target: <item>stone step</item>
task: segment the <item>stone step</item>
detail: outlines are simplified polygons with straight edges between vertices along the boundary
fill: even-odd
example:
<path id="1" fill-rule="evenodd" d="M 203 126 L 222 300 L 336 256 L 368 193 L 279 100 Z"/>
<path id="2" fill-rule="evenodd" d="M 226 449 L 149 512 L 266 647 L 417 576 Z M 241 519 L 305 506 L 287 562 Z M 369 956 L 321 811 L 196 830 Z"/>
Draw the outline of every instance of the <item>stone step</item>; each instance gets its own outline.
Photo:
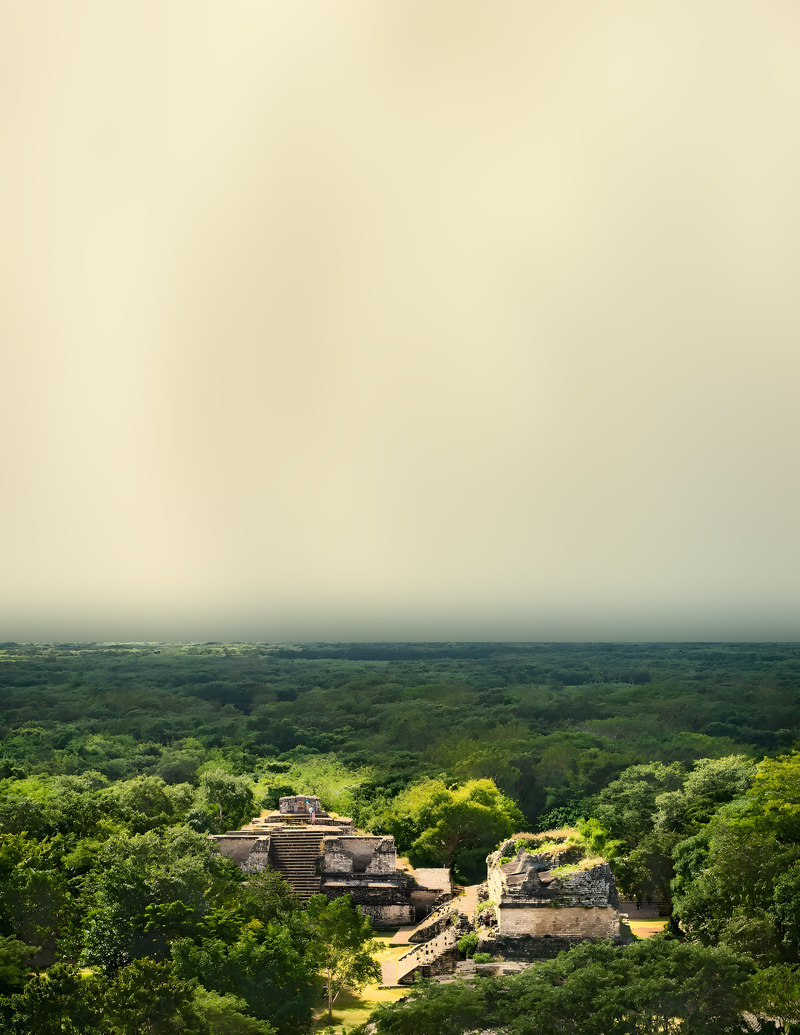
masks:
<path id="1" fill-rule="evenodd" d="M 399 982 L 419 968 L 432 965 L 444 954 L 452 951 L 457 943 L 457 936 L 454 928 L 450 927 L 427 942 L 415 946 L 400 957 L 396 962 L 396 969 L 394 973 L 394 983 Z M 390 976 L 386 974 L 383 979 Z"/>
<path id="2" fill-rule="evenodd" d="M 321 847 L 321 843 L 322 839 L 318 836 L 305 837 L 301 836 L 281 835 L 277 836 L 273 834 L 271 837 L 271 843 L 276 845 L 285 846 L 291 845 L 301 847 L 315 847 L 318 851 Z"/>
<path id="3" fill-rule="evenodd" d="M 321 879 L 317 871 L 317 860 L 322 852 L 322 833 L 306 829 L 282 830 L 271 835 L 270 846 L 270 865 L 281 873 L 300 897 L 306 899 L 321 891 Z"/>

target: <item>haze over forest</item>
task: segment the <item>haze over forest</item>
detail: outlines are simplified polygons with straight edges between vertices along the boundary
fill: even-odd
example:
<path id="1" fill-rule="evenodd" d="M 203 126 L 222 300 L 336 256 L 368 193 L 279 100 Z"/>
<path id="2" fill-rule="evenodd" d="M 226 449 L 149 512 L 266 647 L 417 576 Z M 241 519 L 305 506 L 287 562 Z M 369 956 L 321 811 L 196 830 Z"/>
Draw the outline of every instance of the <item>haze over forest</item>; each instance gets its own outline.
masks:
<path id="1" fill-rule="evenodd" d="M 92 0 L 0 2 L 0 189 L 6 202 L 0 221 L 0 433 L 5 444 L 0 529 L 5 544 L 0 624 L 6 640 L 798 640 L 800 494 L 796 472 L 800 238 L 800 8 L 778 0 L 679 0 L 656 6 L 625 0 L 488 4 L 464 0 L 322 3 Z"/>

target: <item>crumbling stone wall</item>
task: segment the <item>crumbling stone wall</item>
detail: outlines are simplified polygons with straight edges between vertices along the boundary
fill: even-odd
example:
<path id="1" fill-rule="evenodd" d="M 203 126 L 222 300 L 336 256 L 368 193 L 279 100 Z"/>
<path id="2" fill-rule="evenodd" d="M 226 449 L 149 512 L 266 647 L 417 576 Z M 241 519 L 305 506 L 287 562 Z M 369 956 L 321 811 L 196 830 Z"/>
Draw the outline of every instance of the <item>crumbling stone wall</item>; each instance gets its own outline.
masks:
<path id="1" fill-rule="evenodd" d="M 407 874 L 394 868 L 395 851 L 393 838 L 367 837 L 325 838 L 319 863 L 322 874 L 322 893 L 331 899 L 346 895 L 370 917 L 374 927 L 381 928 L 413 924 L 415 912 L 411 897 L 413 879 Z M 352 868 L 354 864 L 362 870 Z"/>
<path id="2" fill-rule="evenodd" d="M 410 943 L 421 943 L 429 940 L 440 934 L 447 928 L 452 926 L 455 916 L 453 912 L 447 909 L 441 909 L 418 925 L 416 929 L 411 935 L 409 939 Z"/>
<path id="3" fill-rule="evenodd" d="M 324 881 L 321 890 L 330 900 L 347 895 L 371 920 L 376 929 L 414 924 L 414 909 L 409 900 L 409 892 L 406 883 L 401 880 L 387 880 L 380 882 L 342 880 L 338 881 Z"/>
<path id="4" fill-rule="evenodd" d="M 410 904 L 383 905 L 377 905 L 369 902 L 365 903 L 358 903 L 362 912 L 369 917 L 373 927 L 377 930 L 412 925 L 414 921 L 414 910 Z"/>
<path id="5" fill-rule="evenodd" d="M 521 846 L 509 863 L 501 863 L 504 846 L 488 858 L 488 882 L 489 898 L 499 903 L 529 902 L 536 905 L 546 906 L 554 902 L 585 907 L 617 908 L 619 901 L 614 878 L 608 864 L 604 862 L 565 873 L 552 869 L 555 860 L 559 866 L 566 865 L 548 855 L 531 853 Z"/>
<path id="6" fill-rule="evenodd" d="M 496 959 L 515 961 L 524 963 L 554 958 L 561 952 L 568 950 L 581 943 L 587 941 L 585 937 L 552 936 L 534 937 L 536 936 L 521 936 L 491 937 L 480 938 L 476 951 L 489 953 Z M 623 944 L 631 939 L 612 939 L 618 944 Z"/>
<path id="7" fill-rule="evenodd" d="M 452 898 L 452 887 L 449 868 L 414 868 L 413 875 L 416 883 L 411 892 L 411 901 L 415 909 L 415 918 L 417 922 L 421 921 L 435 909 Z"/>
<path id="8" fill-rule="evenodd" d="M 456 946 L 445 950 L 429 963 L 421 966 L 418 972 L 422 977 L 427 978 L 443 975 L 452 974 L 459 958 L 459 952 L 457 944 Z"/>

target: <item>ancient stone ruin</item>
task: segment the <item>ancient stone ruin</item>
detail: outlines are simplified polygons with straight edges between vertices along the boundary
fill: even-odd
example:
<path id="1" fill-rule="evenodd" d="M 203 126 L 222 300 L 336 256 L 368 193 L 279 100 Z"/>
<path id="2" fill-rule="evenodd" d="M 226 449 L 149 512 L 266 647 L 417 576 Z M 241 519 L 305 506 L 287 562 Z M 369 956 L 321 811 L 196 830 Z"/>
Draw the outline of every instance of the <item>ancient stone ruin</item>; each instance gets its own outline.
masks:
<path id="1" fill-rule="evenodd" d="M 297 894 L 304 898 L 321 893 L 332 899 L 346 894 L 369 916 L 375 929 L 415 924 L 451 895 L 449 872 L 445 869 L 405 869 L 399 866 L 393 837 L 356 832 L 352 819 L 325 812 L 319 798 L 310 796 L 288 796 L 280 798 L 279 809 L 256 819 L 242 829 L 213 837 L 222 853 L 233 858 L 245 872 L 258 872 L 268 866 L 282 873 Z"/>
<path id="2" fill-rule="evenodd" d="M 548 958 L 577 943 L 587 940 L 610 939 L 619 944 L 630 942 L 631 934 L 624 915 L 619 912 L 619 900 L 613 875 L 606 861 L 589 855 L 578 831 L 567 829 L 537 834 L 519 835 L 503 844 L 487 858 L 489 910 L 495 917 L 493 929 L 483 934 L 479 949 L 513 958 Z"/>
<path id="3" fill-rule="evenodd" d="M 222 853 L 234 858 L 245 872 L 257 872 L 268 867 L 279 871 L 303 899 L 321 893 L 332 899 L 346 894 L 369 916 L 375 929 L 417 925 L 408 935 L 409 950 L 383 964 L 384 984 L 410 984 L 417 974 L 432 977 L 467 968 L 469 973 L 518 967 L 530 961 L 550 957 L 584 940 L 610 939 L 621 945 L 632 939 L 624 914 L 620 913 L 614 877 L 605 860 L 590 856 L 577 829 L 515 835 L 487 858 L 487 884 L 476 891 L 453 901 L 448 869 L 413 869 L 398 862 L 394 838 L 355 831 L 352 819 L 327 813 L 317 797 L 291 796 L 280 798 L 280 809 L 254 820 L 242 829 L 213 837 Z M 458 938 L 474 929 L 479 933 L 478 951 L 492 954 L 493 964 L 459 963 Z"/>
<path id="4" fill-rule="evenodd" d="M 516 972 L 537 959 L 550 958 L 580 942 L 607 938 L 621 945 L 632 940 L 624 915 L 620 913 L 614 877 L 606 861 L 590 855 L 578 830 L 563 830 L 537 834 L 519 834 L 504 843 L 487 858 L 487 883 L 445 903 L 408 936 L 412 947 L 396 960 L 384 963 L 384 984 L 411 984 L 418 973 L 428 978 L 455 973 L 463 977 Z M 491 955 L 491 962 L 459 961 L 459 938 L 473 931 L 478 933 L 477 951 Z"/>

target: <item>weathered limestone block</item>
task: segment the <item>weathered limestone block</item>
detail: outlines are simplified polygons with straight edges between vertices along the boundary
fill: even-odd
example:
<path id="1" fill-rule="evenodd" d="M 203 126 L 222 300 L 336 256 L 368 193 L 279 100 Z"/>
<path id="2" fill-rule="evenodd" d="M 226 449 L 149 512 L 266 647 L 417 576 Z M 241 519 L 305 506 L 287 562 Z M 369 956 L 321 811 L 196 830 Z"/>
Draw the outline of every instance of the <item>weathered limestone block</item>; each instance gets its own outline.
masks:
<path id="1" fill-rule="evenodd" d="M 409 901 L 407 889 L 394 882 L 355 884 L 349 881 L 326 882 L 322 885 L 322 893 L 330 899 L 347 896 L 368 916 L 376 929 L 409 925 L 414 923 L 414 909 Z"/>
<path id="2" fill-rule="evenodd" d="M 518 959 L 550 958 L 562 949 L 583 941 L 608 938 L 618 943 L 631 941 L 630 932 L 618 909 L 619 899 L 613 874 L 604 860 L 587 856 L 577 831 L 561 831 L 538 835 L 527 835 L 516 841 L 508 841 L 487 859 L 489 898 L 494 901 L 498 927 L 496 938 L 487 938 L 480 951 L 501 952 Z M 545 851 L 527 850 L 539 846 L 546 847 Z"/>
<path id="3" fill-rule="evenodd" d="M 607 863 L 603 862 L 589 869 L 576 871 L 557 880 L 557 891 L 579 905 L 618 908 L 619 900 L 613 875 Z"/>
<path id="4" fill-rule="evenodd" d="M 415 919 L 419 923 L 435 909 L 452 898 L 452 886 L 449 868 L 414 868 L 413 875 L 416 883 L 411 889 L 411 901 L 415 908 Z"/>
<path id="5" fill-rule="evenodd" d="M 377 930 L 384 928 L 391 928 L 411 925 L 414 921 L 414 911 L 412 905 L 376 905 L 372 903 L 360 904 L 361 911 L 370 918 L 373 927 Z"/>
<path id="6" fill-rule="evenodd" d="M 555 958 L 560 952 L 568 950 L 588 939 L 580 937 L 568 936 L 545 936 L 541 937 L 525 936 L 508 936 L 504 937 L 483 937 L 478 941 L 477 951 L 491 953 L 496 959 L 500 957 L 507 961 L 529 962 Z M 624 944 L 631 939 L 612 939 L 617 944 Z"/>
<path id="7" fill-rule="evenodd" d="M 228 833 L 223 835 L 212 835 L 211 839 L 217 844 L 222 854 L 234 859 L 243 871 L 247 873 L 260 872 L 267 868 L 269 855 L 270 837 L 265 835 L 260 835 L 240 833 Z"/>
<path id="8" fill-rule="evenodd" d="M 287 815 L 298 814 L 308 814 L 312 808 L 318 816 L 322 811 L 321 798 L 312 796 L 294 795 L 296 796 L 287 796 L 279 798 L 279 809 L 280 813 Z"/>
<path id="9" fill-rule="evenodd" d="M 398 958 L 394 984 L 412 984 L 417 974 L 427 977 L 453 972 L 459 954 L 456 931 L 451 926 L 435 937 L 419 945 L 415 945 Z"/>
<path id="10" fill-rule="evenodd" d="M 323 853 L 321 869 L 324 874 L 394 874 L 397 868 L 396 851 L 393 837 L 363 836 L 343 836 L 341 837 L 324 837 L 323 842 Z"/>
<path id="11" fill-rule="evenodd" d="M 499 936 L 575 937 L 581 939 L 619 938 L 621 933 L 620 915 L 610 907 L 517 908 L 505 907 L 499 911 Z"/>
<path id="12" fill-rule="evenodd" d="M 449 974 L 453 973 L 460 954 L 457 945 L 440 954 L 429 963 L 422 965 L 419 969 L 419 974 L 425 978 Z"/>
<path id="13" fill-rule="evenodd" d="M 331 899 L 347 894 L 358 906 L 373 903 L 380 905 L 409 905 L 409 879 L 398 873 L 393 878 L 373 880 L 351 879 L 344 877 L 335 879 L 323 878 L 322 885 L 322 892 Z"/>
<path id="14" fill-rule="evenodd" d="M 452 925 L 455 918 L 454 913 L 446 909 L 440 909 L 427 919 L 419 923 L 409 939 L 411 943 L 421 943 L 429 940 L 440 934 L 446 929 Z"/>
<path id="15" fill-rule="evenodd" d="M 416 883 L 422 889 L 434 891 L 440 894 L 452 895 L 452 884 L 450 871 L 449 867 L 438 867 L 432 868 L 415 867 L 413 872 Z"/>

